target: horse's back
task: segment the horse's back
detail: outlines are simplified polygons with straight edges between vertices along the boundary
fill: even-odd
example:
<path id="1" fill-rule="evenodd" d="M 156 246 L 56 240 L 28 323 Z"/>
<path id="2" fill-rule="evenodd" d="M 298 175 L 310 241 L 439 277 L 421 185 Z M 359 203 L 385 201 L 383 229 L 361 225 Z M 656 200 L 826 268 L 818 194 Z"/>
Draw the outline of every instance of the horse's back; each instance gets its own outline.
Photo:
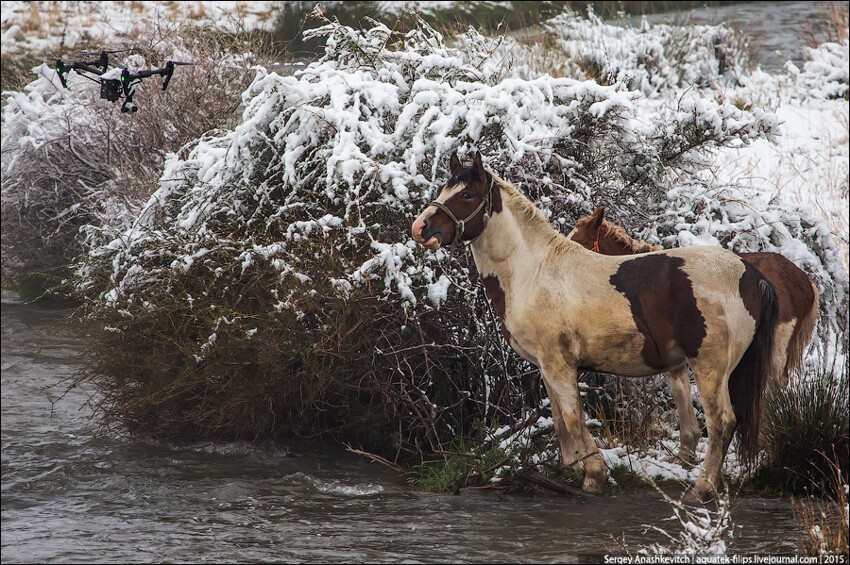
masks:
<path id="1" fill-rule="evenodd" d="M 794 318 L 803 318 L 810 310 L 817 300 L 816 291 L 805 272 L 784 256 L 777 253 L 760 252 L 756 253 L 740 253 L 741 258 L 761 272 L 775 286 L 777 297 L 779 322 L 787 322 Z"/>

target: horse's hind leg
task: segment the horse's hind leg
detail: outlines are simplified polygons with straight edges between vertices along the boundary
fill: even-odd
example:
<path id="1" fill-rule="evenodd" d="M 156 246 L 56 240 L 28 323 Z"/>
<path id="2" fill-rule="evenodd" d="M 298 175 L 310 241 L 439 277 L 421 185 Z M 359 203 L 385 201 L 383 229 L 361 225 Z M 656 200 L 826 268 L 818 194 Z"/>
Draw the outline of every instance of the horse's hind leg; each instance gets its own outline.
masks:
<path id="1" fill-rule="evenodd" d="M 714 498 L 721 482 L 723 462 L 735 429 L 736 421 L 728 389 L 729 372 L 706 367 L 704 362 L 700 368 L 699 364 L 692 364 L 696 382 L 705 412 L 708 434 L 708 448 L 702 469 L 696 482 L 696 495 L 705 502 Z"/>
<path id="2" fill-rule="evenodd" d="M 561 414 L 568 441 L 562 444 L 562 457 L 566 465 L 582 463 L 585 471 L 583 486 L 584 491 L 597 491 L 602 484 L 607 483 L 607 467 L 597 447 L 584 422 L 578 385 L 576 369 L 563 362 L 541 363 L 541 369 L 553 409 L 557 406 Z M 565 443 L 570 451 L 564 451 Z"/>
<path id="3" fill-rule="evenodd" d="M 680 446 L 678 455 L 683 461 L 690 462 L 694 461 L 697 444 L 701 436 L 701 432 L 691 398 L 687 365 L 683 365 L 670 371 L 668 375 L 672 396 L 678 412 L 680 428 Z"/>

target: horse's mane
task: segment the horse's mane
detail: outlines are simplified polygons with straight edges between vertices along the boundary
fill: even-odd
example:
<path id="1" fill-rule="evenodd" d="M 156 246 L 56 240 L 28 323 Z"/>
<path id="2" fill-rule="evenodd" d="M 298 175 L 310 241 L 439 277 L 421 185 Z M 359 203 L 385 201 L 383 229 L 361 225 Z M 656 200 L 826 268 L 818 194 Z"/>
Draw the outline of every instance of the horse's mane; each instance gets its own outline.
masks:
<path id="1" fill-rule="evenodd" d="M 532 227 L 548 238 L 547 242 L 555 253 L 561 254 L 576 248 L 583 248 L 577 243 L 570 240 L 554 228 L 545 217 L 541 209 L 536 206 L 523 194 L 515 187 L 507 181 L 494 174 L 490 171 L 496 184 L 501 190 L 502 197 L 506 199 L 513 209 L 519 210 Z"/>
<path id="2" fill-rule="evenodd" d="M 623 243 L 631 250 L 633 254 L 645 253 L 662 250 L 662 246 L 654 246 L 644 241 L 633 238 L 628 235 L 623 228 L 610 222 L 603 220 L 603 226 L 609 236 L 613 237 Z M 576 228 L 583 227 L 591 221 L 591 216 L 585 216 L 577 221 L 575 226 Z"/>

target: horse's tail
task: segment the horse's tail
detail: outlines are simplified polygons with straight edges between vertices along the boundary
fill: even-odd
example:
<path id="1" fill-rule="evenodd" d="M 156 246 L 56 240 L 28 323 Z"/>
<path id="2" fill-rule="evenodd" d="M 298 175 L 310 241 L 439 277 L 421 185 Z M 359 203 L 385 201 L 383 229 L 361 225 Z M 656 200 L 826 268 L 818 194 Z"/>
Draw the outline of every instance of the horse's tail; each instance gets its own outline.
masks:
<path id="1" fill-rule="evenodd" d="M 748 468 L 754 464 L 758 454 L 759 444 L 759 429 L 764 391 L 773 370 L 773 344 L 777 320 L 777 301 L 774 287 L 766 278 L 758 277 L 758 293 L 760 300 L 760 314 L 752 341 L 738 364 L 730 375 L 728 385 L 730 397 L 737 423 L 739 460 Z"/>
<path id="2" fill-rule="evenodd" d="M 814 292 L 811 306 L 804 316 L 798 320 L 793 332 L 788 348 L 786 363 L 782 373 L 783 380 L 782 385 L 787 384 L 793 372 L 800 366 L 805 349 L 810 340 L 816 324 L 819 311 L 819 294 L 815 284 L 809 281 Z"/>

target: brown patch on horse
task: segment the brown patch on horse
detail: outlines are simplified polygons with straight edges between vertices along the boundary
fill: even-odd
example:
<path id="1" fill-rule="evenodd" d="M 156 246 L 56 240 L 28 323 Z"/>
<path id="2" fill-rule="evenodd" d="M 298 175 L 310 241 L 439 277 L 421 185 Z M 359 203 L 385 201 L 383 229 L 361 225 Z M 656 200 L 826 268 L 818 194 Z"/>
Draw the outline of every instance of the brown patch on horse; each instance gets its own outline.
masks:
<path id="1" fill-rule="evenodd" d="M 789 259 L 779 253 L 762 252 L 758 253 L 741 253 L 740 257 L 760 271 L 775 287 L 778 310 L 777 315 L 779 323 L 795 322 L 788 348 L 786 364 L 783 370 L 787 379 L 792 371 L 799 366 L 805 349 L 811 337 L 818 316 L 818 294 L 809 277 Z"/>
<path id="2" fill-rule="evenodd" d="M 684 361 L 671 355 L 671 348 L 677 344 L 687 357 L 696 357 L 707 333 L 705 320 L 698 307 L 691 280 L 682 269 L 685 262 L 683 258 L 659 254 L 636 258 L 622 263 L 617 272 L 610 277 L 611 284 L 628 299 L 637 329 L 644 336 L 644 344 L 641 353 L 644 364 L 661 372 Z"/>
<path id="3" fill-rule="evenodd" d="M 505 326 L 506 306 L 506 299 L 504 291 L 501 286 L 498 277 L 494 275 L 488 275 L 481 278 L 481 281 L 485 289 L 486 294 L 493 304 L 498 314 L 502 333 L 506 340 L 510 343 L 511 334 Z"/>
<path id="4" fill-rule="evenodd" d="M 758 289 L 759 281 L 763 278 L 763 274 L 750 263 L 741 259 L 745 269 L 739 280 L 739 293 L 746 308 L 752 318 L 757 322 L 760 318 L 761 304 L 762 300 L 760 294 L 754 290 Z"/>

